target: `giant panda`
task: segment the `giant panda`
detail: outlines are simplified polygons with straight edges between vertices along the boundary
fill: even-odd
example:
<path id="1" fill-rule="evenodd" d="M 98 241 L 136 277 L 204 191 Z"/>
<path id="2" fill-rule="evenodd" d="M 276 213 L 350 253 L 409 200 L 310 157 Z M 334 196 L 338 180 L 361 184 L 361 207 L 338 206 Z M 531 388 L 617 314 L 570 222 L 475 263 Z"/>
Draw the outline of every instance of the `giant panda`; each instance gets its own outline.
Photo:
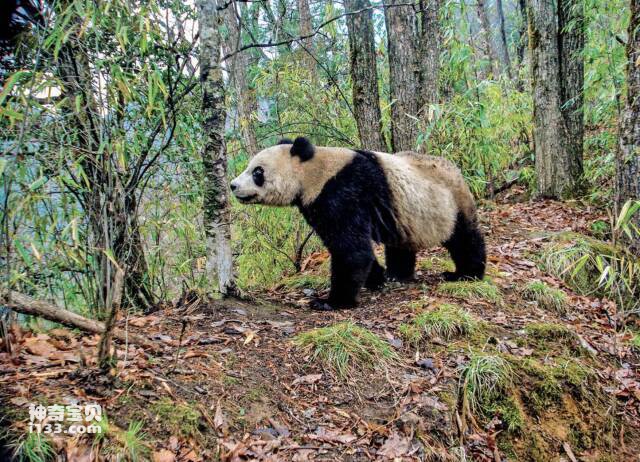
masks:
<path id="1" fill-rule="evenodd" d="M 317 299 L 312 302 L 313 309 L 329 310 L 356 306 L 359 292 L 363 286 L 374 290 L 380 288 L 387 279 L 405 281 L 413 279 L 418 250 L 442 244 L 449 252 L 455 264 L 455 272 L 444 273 L 446 280 L 480 279 L 484 275 L 486 260 L 484 239 L 478 225 L 475 203 L 459 169 L 446 159 L 407 152 L 391 154 L 335 147 L 317 147 L 303 136 L 292 141 L 287 139 L 254 155 L 244 171 L 230 183 L 232 193 L 241 203 L 280 206 L 296 206 L 327 247 L 331 257 L 331 287 L 328 299 Z M 386 273 L 374 255 L 372 242 L 385 244 Z"/>

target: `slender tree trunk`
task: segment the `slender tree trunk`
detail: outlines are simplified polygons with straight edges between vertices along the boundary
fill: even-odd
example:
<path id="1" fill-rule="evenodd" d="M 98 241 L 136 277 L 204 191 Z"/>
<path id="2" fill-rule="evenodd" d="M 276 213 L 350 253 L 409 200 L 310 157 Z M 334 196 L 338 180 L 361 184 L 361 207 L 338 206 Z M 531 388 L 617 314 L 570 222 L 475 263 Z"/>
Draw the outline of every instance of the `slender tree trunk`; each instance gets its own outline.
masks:
<path id="1" fill-rule="evenodd" d="M 233 84 L 236 95 L 236 104 L 238 116 L 238 122 L 244 145 L 246 151 L 250 156 L 254 155 L 259 151 L 257 139 L 253 124 L 254 118 L 257 112 L 257 100 L 254 92 L 250 87 L 248 79 L 248 71 L 250 64 L 250 51 L 243 51 L 232 56 L 229 61 L 230 80 Z M 238 12 L 235 7 L 235 4 L 230 4 L 225 11 L 225 23 L 227 31 L 226 39 L 223 44 L 225 54 L 230 53 L 238 49 L 241 45 L 241 37 L 240 24 L 238 20 Z"/>
<path id="2" fill-rule="evenodd" d="M 499 63 L 499 58 L 492 32 L 492 30 L 485 4 L 485 0 L 476 0 L 477 15 L 480 21 L 482 35 L 486 50 L 487 55 L 489 59 L 494 78 L 498 78 L 500 74 Z"/>
<path id="3" fill-rule="evenodd" d="M 299 24 L 299 30 L 300 36 L 305 36 L 310 35 L 313 31 L 309 4 L 309 0 L 298 0 Z M 302 45 L 304 49 L 302 52 L 302 59 L 305 66 L 311 76 L 315 76 L 315 61 L 313 56 L 314 50 L 312 37 L 309 37 L 302 40 Z"/>
<path id="4" fill-rule="evenodd" d="M 617 172 L 616 179 L 616 208 L 618 213 L 627 200 L 640 200 L 640 0 L 630 0 L 631 17 L 628 32 L 627 54 L 628 58 L 627 71 L 628 81 L 627 98 L 620 125 L 620 133 L 619 144 L 616 159 Z M 630 244 L 631 249 L 640 256 L 640 237 L 636 234 L 635 238 Z M 634 223 L 640 230 L 640 217 L 636 216 Z"/>
<path id="5" fill-rule="evenodd" d="M 356 122 L 362 147 L 372 150 L 387 152 L 386 142 L 383 136 L 377 74 L 375 40 L 371 9 L 355 15 L 347 16 L 347 23 L 349 38 L 353 103 Z M 356 11 L 370 6 L 369 0 L 345 0 L 345 7 L 347 11 Z"/>
<path id="6" fill-rule="evenodd" d="M 576 167 L 582 174 L 582 169 L 584 130 L 584 112 L 583 108 L 584 100 L 583 94 L 584 90 L 584 47 L 585 39 L 584 16 L 584 5 L 583 0 L 558 0 L 558 26 L 559 68 L 560 96 L 561 108 L 568 130 L 570 155 L 577 163 Z"/>
<path id="7" fill-rule="evenodd" d="M 525 53 L 528 43 L 528 17 L 526 9 L 526 0 L 518 0 L 518 6 L 521 17 L 521 23 L 519 31 L 519 36 L 517 48 L 518 64 L 521 65 L 523 64 L 525 57 Z"/>
<path id="8" fill-rule="evenodd" d="M 534 104 L 534 134 L 538 193 L 543 197 L 559 198 L 572 197 L 578 192 L 582 170 L 580 159 L 576 158 L 576 150 L 571 147 L 571 139 L 561 105 L 560 59 L 558 33 L 557 16 L 553 0 L 530 0 L 528 6 L 533 94 Z"/>
<path id="9" fill-rule="evenodd" d="M 226 149 L 224 139 L 225 101 L 223 76 L 220 61 L 221 38 L 220 33 L 222 18 L 217 9 L 217 0 L 199 0 L 200 50 L 200 78 L 203 94 L 203 123 L 204 137 L 203 162 L 205 178 L 204 185 L 204 224 L 206 237 L 207 259 L 206 268 L 212 283 L 217 283 L 219 292 L 225 295 L 236 295 L 237 291 L 234 278 L 231 245 L 230 218 L 230 209 L 228 201 L 227 168 Z"/>
<path id="10" fill-rule="evenodd" d="M 420 43 L 420 94 L 419 107 L 424 115 L 426 108 L 429 104 L 435 104 L 439 102 L 439 90 L 440 50 L 441 34 L 439 20 L 439 13 L 441 4 L 441 0 L 420 0 L 421 14 Z"/>
<path id="11" fill-rule="evenodd" d="M 414 11 L 411 6 L 392 6 L 399 3 L 406 3 L 401 0 L 389 0 L 386 4 L 391 6 L 385 7 L 385 19 L 387 31 L 389 60 L 391 105 L 391 118 L 392 150 L 396 152 L 415 149 L 417 137 L 418 96 L 418 78 L 416 40 L 416 24 Z"/>
<path id="12" fill-rule="evenodd" d="M 500 34 L 500 38 L 499 42 L 500 46 L 501 60 L 507 74 L 510 80 L 513 78 L 512 67 L 508 46 L 506 32 L 506 24 L 503 7 L 502 0 L 496 0 L 496 7 L 498 15 Z"/>
<path id="13" fill-rule="evenodd" d="M 84 209 L 87 215 L 90 228 L 96 266 L 96 281 L 97 291 L 94 303 L 98 315 L 111 304 L 116 269 L 106 253 L 111 252 L 119 266 L 128 268 L 124 278 L 124 294 L 123 305 L 148 310 L 153 302 L 153 295 L 148 286 L 146 278 L 147 266 L 137 217 L 138 213 L 135 192 L 126 190 L 123 185 L 123 175 L 117 171 L 114 153 L 106 152 L 98 154 L 100 142 L 99 129 L 100 118 L 92 83 L 94 79 L 91 70 L 89 59 L 82 49 L 67 45 L 59 52 L 58 73 L 65 86 L 69 102 L 66 108 L 69 114 L 69 119 L 76 127 L 78 135 L 77 143 L 90 152 L 96 153 L 92 156 L 83 156 L 80 162 L 90 184 L 81 194 Z M 83 102 L 83 106 L 79 112 L 75 106 L 76 97 Z"/>

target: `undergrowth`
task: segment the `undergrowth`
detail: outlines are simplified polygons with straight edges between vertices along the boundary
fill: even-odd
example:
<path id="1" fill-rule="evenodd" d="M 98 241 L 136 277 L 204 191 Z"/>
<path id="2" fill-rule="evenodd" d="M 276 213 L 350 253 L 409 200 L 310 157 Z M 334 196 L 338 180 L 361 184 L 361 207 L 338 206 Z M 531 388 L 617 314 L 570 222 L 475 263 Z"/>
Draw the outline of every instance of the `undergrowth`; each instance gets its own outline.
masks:
<path id="1" fill-rule="evenodd" d="M 482 300 L 495 303 L 502 303 L 502 295 L 499 289 L 490 281 L 486 279 L 479 281 L 469 281 L 447 282 L 441 283 L 436 290 L 437 294 L 445 295 L 460 299 L 469 300 Z"/>
<path id="2" fill-rule="evenodd" d="M 526 299 L 537 302 L 539 307 L 546 310 L 553 311 L 559 314 L 565 314 L 567 310 L 567 297 L 566 293 L 559 289 L 551 287 L 543 281 L 535 280 L 526 285 L 523 290 L 523 295 Z"/>
<path id="3" fill-rule="evenodd" d="M 398 357 L 390 344 L 365 328 L 358 326 L 352 322 L 346 321 L 331 326 L 314 329 L 297 335 L 294 339 L 294 344 L 309 351 L 312 361 L 317 360 L 334 372 L 342 379 L 346 379 L 356 371 L 371 370 L 388 367 L 397 361 Z"/>
<path id="4" fill-rule="evenodd" d="M 477 322 L 470 313 L 456 305 L 450 304 L 444 304 L 432 311 L 426 311 L 420 313 L 409 323 L 399 325 L 399 330 L 402 335 L 411 342 L 416 343 L 425 338 L 438 337 L 448 340 L 455 336 L 470 333 L 477 327 Z"/>

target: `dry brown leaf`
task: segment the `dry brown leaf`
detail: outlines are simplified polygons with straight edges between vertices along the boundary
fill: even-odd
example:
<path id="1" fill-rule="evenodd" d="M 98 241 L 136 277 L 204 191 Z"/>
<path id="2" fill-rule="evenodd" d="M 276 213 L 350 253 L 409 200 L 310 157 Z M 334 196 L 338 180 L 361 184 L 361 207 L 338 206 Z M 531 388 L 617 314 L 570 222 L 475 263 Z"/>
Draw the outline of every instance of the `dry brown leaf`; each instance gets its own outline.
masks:
<path id="1" fill-rule="evenodd" d="M 162 449 L 153 453 L 152 458 L 153 462 L 174 462 L 175 460 L 175 453 L 167 449 Z"/>
<path id="2" fill-rule="evenodd" d="M 411 447 L 411 438 L 401 436 L 398 432 L 394 432 L 385 442 L 378 452 L 378 456 L 379 455 L 393 459 L 402 457 L 406 455 L 409 451 Z"/>

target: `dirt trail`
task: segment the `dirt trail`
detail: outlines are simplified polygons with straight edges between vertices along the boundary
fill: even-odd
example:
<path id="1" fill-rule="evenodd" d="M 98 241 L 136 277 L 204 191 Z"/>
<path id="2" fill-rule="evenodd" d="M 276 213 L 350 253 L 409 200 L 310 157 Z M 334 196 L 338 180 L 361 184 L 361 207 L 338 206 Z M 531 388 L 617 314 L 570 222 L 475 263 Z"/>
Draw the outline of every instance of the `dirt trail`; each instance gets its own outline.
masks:
<path id="1" fill-rule="evenodd" d="M 127 319 L 129 328 L 164 345 L 164 354 L 151 357 L 133 346 L 118 352 L 119 361 L 110 380 L 96 376 L 91 367 L 98 339 L 59 329 L 41 335 L 23 333 L 16 355 L 0 354 L 1 406 L 12 437 L 24 431 L 29 420 L 25 407 L 28 402 L 63 403 L 76 400 L 100 402 L 113 427 L 124 431 L 132 420 L 143 422 L 146 450 L 141 457 L 164 461 L 179 460 L 460 460 L 463 452 L 472 460 L 637 460 L 640 390 L 638 371 L 640 360 L 623 333 L 616 334 L 607 321 L 609 302 L 578 296 L 559 281 L 539 271 L 532 257 L 546 241 L 545 233 L 569 230 L 585 233 L 598 213 L 551 202 L 512 204 L 481 212 L 488 242 L 489 276 L 502 293 L 502 303 L 458 298 L 437 293 L 440 268 L 433 264 L 446 256 L 440 248 L 420 255 L 417 282 L 408 285 L 387 287 L 380 293 L 365 292 L 359 308 L 332 313 L 315 313 L 305 307 L 309 291 L 283 289 L 260 295 L 261 303 L 230 301 L 205 303 L 195 297 L 148 316 Z M 402 358 L 395 366 L 353 375 L 348 381 L 342 381 L 290 342 L 297 333 L 347 320 L 353 321 L 388 340 Z M 515 370 L 519 382 L 512 394 L 516 408 L 523 410 L 523 427 L 517 431 L 507 430 L 503 411 L 491 416 L 468 415 L 459 395 L 460 370 L 474 351 L 494 352 L 526 366 Z M 416 347 L 399 336 L 398 327 L 414 318 L 416 302 L 428 310 L 444 302 L 458 303 L 483 323 L 482 335 L 424 342 Z M 579 392 L 579 384 L 560 391 L 555 401 L 541 409 L 532 404 L 542 380 L 534 371 L 568 358 L 595 372 L 588 386 L 602 393 Z M 569 310 L 563 317 L 522 299 L 518 288 L 535 278 L 564 289 L 569 296 Z M 56 436 L 53 445 L 70 460 L 93 460 L 96 448 L 88 437 L 76 438 Z M 564 326 L 575 334 L 571 343 L 556 339 L 546 343 L 530 340 L 523 329 L 529 324 L 546 322 Z M 106 452 L 117 453 L 117 437 L 110 443 L 101 443 Z"/>

